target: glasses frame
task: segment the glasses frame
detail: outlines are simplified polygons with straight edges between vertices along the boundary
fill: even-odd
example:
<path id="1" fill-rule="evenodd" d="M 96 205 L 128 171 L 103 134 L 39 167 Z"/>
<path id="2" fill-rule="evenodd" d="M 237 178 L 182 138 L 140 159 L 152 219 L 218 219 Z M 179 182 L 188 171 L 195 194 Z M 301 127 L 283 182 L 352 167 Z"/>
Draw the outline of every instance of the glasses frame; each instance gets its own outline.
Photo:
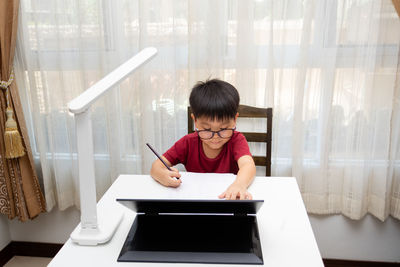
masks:
<path id="1" fill-rule="evenodd" d="M 213 138 L 216 133 L 220 138 L 225 139 L 231 138 L 232 137 L 235 130 L 236 130 L 236 126 L 233 128 L 228 128 L 222 129 L 218 131 L 206 130 L 200 130 L 196 128 L 195 129 L 196 132 L 200 139 L 207 140 L 209 140 Z M 229 137 L 222 137 L 220 133 L 221 132 L 226 130 L 232 130 L 232 135 Z M 211 132 L 212 134 L 210 138 L 204 138 L 200 137 L 200 132 Z"/>

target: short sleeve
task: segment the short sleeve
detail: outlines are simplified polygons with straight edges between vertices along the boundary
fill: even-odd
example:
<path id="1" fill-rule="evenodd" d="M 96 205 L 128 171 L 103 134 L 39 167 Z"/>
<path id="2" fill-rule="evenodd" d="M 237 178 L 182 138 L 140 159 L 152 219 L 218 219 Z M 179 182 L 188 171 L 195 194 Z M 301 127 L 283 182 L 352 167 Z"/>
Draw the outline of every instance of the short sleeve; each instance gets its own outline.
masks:
<path id="1" fill-rule="evenodd" d="M 181 163 L 185 165 L 186 164 L 188 147 L 188 141 L 187 136 L 184 136 L 175 143 L 171 148 L 166 151 L 163 155 L 172 165 L 173 166 L 178 164 Z"/>
<path id="2" fill-rule="evenodd" d="M 236 161 L 243 156 L 246 155 L 252 156 L 252 154 L 250 152 L 248 144 L 246 139 L 242 133 L 238 132 L 237 133 L 232 140 L 232 149 L 235 162 Z"/>

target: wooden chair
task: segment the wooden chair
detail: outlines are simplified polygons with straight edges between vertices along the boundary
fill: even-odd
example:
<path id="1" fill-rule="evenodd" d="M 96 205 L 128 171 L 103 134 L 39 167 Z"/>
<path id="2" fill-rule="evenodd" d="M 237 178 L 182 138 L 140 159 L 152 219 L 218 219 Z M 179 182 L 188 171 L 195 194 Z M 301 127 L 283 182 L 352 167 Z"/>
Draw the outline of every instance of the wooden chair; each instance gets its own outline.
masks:
<path id="1" fill-rule="evenodd" d="M 257 142 L 266 143 L 266 152 L 265 156 L 253 156 L 254 161 L 256 166 L 266 166 L 266 176 L 271 176 L 271 162 L 272 128 L 272 122 L 273 112 L 272 108 L 260 108 L 244 105 L 240 105 L 238 110 L 240 118 L 265 118 L 267 121 L 267 128 L 266 132 L 241 132 L 246 138 L 248 142 Z M 192 112 L 190 106 L 189 106 L 187 110 L 188 120 L 188 133 L 194 133 L 194 123 L 191 117 Z"/>

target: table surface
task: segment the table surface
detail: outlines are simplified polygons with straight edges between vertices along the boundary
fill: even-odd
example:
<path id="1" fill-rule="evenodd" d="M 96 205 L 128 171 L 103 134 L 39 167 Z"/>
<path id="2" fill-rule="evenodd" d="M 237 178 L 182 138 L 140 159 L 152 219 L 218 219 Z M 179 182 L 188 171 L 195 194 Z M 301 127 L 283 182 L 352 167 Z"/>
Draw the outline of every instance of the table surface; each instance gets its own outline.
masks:
<path id="1" fill-rule="evenodd" d="M 212 174 L 182 173 L 182 185 L 177 188 L 164 187 L 155 181 L 148 175 L 120 175 L 100 200 L 97 205 L 98 211 L 98 217 L 103 216 L 108 217 L 120 212 L 125 213 L 122 221 L 111 240 L 107 243 L 96 246 L 80 246 L 74 243 L 69 239 L 48 266 L 167 266 L 176 266 L 176 264 L 168 263 L 118 263 L 117 259 L 135 217 L 135 213 L 115 201 L 116 198 L 171 199 L 218 199 L 218 195 L 224 191 L 235 178 L 233 174 Z M 254 199 L 261 199 L 265 201 L 257 214 L 258 225 L 261 242 L 264 266 L 324 266 L 317 245 L 295 178 L 291 177 L 256 177 L 249 190 Z M 226 266 L 239 266 L 237 265 L 215 264 L 207 264 L 207 266 L 221 267 Z M 199 266 L 199 264 L 185 264 L 181 266 Z M 255 266 L 253 265 L 240 265 L 244 266 Z"/>

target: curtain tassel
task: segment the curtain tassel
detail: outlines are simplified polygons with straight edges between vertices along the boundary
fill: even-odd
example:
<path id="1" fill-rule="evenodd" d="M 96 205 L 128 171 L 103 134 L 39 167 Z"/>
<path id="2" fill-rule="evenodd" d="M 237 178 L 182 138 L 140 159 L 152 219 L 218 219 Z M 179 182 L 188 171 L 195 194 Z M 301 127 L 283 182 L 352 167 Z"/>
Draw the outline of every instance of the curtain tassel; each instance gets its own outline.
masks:
<path id="1" fill-rule="evenodd" d="M 5 90 L 7 104 L 6 113 L 7 119 L 5 125 L 4 139 L 5 143 L 5 157 L 9 159 L 21 157 L 21 156 L 25 155 L 25 152 L 20 133 L 19 133 L 17 124 L 13 117 L 13 111 L 9 104 L 9 87 L 13 81 L 14 77 L 14 74 L 12 70 L 10 77 L 8 81 L 0 81 L 0 88 Z"/>
<path id="2" fill-rule="evenodd" d="M 9 107 L 7 107 L 6 112 L 7 120 L 5 124 L 5 130 L 4 137 L 6 154 L 6 158 L 10 159 L 13 158 L 17 158 L 22 156 L 25 155 L 25 151 L 23 146 L 21 137 L 17 127 L 17 124 L 13 117 L 13 110 Z"/>

